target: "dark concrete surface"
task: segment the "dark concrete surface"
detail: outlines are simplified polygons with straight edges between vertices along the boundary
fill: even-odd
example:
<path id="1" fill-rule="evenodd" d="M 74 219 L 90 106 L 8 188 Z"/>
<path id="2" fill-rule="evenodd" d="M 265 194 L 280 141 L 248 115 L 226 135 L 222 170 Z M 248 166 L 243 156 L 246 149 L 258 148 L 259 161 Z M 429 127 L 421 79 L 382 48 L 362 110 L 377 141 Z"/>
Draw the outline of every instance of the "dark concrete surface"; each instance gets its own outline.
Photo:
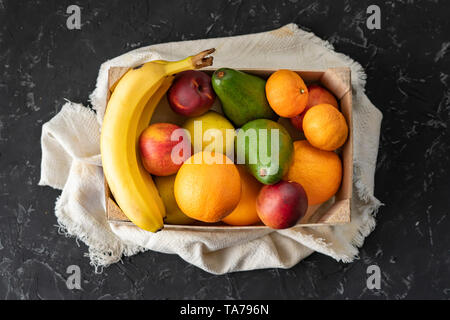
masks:
<path id="1" fill-rule="evenodd" d="M 450 199 L 450 90 L 449 86 L 450 62 L 450 3 L 446 1 L 238 1 L 193 0 L 189 1 L 0 1 L 0 299 L 165 299 L 169 298 L 252 299 L 268 298 L 281 299 L 372 299 L 430 298 L 450 299 L 449 221 Z M 53 210 L 58 191 L 38 186 L 41 155 L 40 142 L 41 126 L 59 111 L 65 98 L 86 104 L 89 93 L 93 90 L 99 66 L 103 61 L 140 46 L 171 41 L 235 35 L 270 30 L 294 22 L 333 44 L 337 51 L 347 54 L 362 64 L 367 74 L 367 95 L 384 114 L 376 179 L 376 196 L 386 204 L 377 215 L 378 226 L 367 239 L 356 262 L 349 264 L 339 263 L 321 254 L 314 254 L 289 270 L 263 270 L 216 276 L 197 269 L 176 256 L 150 252 L 131 257 L 96 274 L 84 255 L 88 249 L 82 244 L 58 234 Z M 81 6 L 82 30 L 68 30 L 66 9 L 71 3 Z M 369 30 L 366 26 L 366 7 L 377 3 L 381 9 L 381 30 Z M 82 276 L 81 290 L 68 290 L 66 268 L 72 264 L 80 265 Z M 367 267 L 373 264 L 380 266 L 382 278 L 380 291 L 366 288 Z"/>

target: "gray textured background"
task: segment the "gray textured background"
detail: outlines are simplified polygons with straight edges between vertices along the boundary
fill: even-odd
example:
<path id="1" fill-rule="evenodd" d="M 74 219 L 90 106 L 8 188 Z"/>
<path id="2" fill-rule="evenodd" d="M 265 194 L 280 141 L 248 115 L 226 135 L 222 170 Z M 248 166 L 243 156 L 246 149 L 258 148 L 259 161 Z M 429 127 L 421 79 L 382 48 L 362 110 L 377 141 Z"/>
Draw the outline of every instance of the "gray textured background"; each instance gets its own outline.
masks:
<path id="1" fill-rule="evenodd" d="M 429 298 L 448 299 L 450 295 L 449 254 L 450 161 L 449 20 L 450 5 L 448 1 L 213 1 L 207 0 L 177 1 L 14 1 L 0 0 L 0 298 L 20 299 L 203 298 L 273 298 L 277 299 L 342 298 Z M 384 114 L 376 181 L 376 196 L 387 205 L 378 212 L 378 225 L 361 250 L 360 259 L 352 264 L 338 263 L 324 255 L 314 254 L 290 270 L 263 270 L 214 276 L 195 268 L 176 256 L 149 252 L 128 258 L 96 275 L 84 254 L 88 249 L 82 244 L 58 234 L 53 210 L 58 191 L 38 186 L 41 154 L 39 141 L 42 125 L 58 112 L 65 99 L 88 104 L 87 97 L 94 87 L 99 66 L 104 60 L 141 46 L 163 42 L 243 34 L 276 28 L 293 21 L 333 44 L 335 48 L 360 62 L 367 72 L 367 94 Z M 70 31 L 66 27 L 66 7 L 77 3 L 82 9 L 82 29 Z M 382 15 L 382 30 L 367 30 L 366 25 L 366 7 L 371 4 L 379 4 Z M 67 266 L 78 264 L 82 272 L 82 290 L 68 290 L 65 283 Z M 366 267 L 376 263 L 382 270 L 381 290 L 366 289 Z"/>

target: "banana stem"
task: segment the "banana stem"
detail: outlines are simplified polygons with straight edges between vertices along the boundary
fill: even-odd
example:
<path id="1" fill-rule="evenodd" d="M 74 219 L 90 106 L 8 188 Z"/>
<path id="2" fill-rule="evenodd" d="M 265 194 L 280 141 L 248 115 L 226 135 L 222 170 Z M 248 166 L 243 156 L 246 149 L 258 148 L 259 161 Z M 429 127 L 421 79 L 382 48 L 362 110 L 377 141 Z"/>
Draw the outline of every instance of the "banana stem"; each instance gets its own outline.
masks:
<path id="1" fill-rule="evenodd" d="M 211 66 L 213 62 L 213 57 L 207 56 L 215 51 L 213 47 L 212 49 L 205 50 L 193 56 L 190 56 L 185 59 L 167 64 L 166 69 L 166 74 L 173 74 L 178 73 L 182 71 L 202 68 L 204 67 Z"/>
<path id="2" fill-rule="evenodd" d="M 213 62 L 213 57 L 208 57 L 206 56 L 215 52 L 215 48 L 211 48 L 203 51 L 193 56 L 191 56 L 191 60 L 196 70 L 197 69 L 205 67 L 210 66 L 211 66 Z"/>

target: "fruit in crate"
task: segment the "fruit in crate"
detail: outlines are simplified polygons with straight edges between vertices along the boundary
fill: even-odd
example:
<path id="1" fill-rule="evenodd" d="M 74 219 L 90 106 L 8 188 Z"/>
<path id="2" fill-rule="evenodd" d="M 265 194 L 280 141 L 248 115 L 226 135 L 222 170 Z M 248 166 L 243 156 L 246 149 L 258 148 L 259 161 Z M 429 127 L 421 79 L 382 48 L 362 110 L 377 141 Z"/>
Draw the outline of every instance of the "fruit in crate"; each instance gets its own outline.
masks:
<path id="1" fill-rule="evenodd" d="M 292 227 L 305 215 L 308 205 L 308 199 L 305 191 L 301 185 L 295 182 L 288 182 L 283 180 L 275 184 L 264 186 L 261 190 L 256 201 L 256 207 L 259 217 L 264 224 L 274 229 L 283 229 Z"/>
<path id="2" fill-rule="evenodd" d="M 141 66 L 129 69 L 115 85 L 107 106 L 102 126 L 100 143 L 103 171 L 109 187 L 118 205 L 126 216 L 139 227 L 145 230 L 155 232 L 163 228 L 163 218 L 165 214 L 165 208 L 151 177 L 145 170 L 138 157 L 137 142 L 142 129 L 147 126 L 154 109 L 170 83 L 170 75 L 191 69 L 212 65 L 212 57 L 206 57 L 215 50 L 210 49 L 180 61 L 169 62 L 160 60 L 146 63 Z"/>
<path id="3" fill-rule="evenodd" d="M 308 110 L 303 120 L 303 130 L 306 138 L 311 145 L 322 150 L 331 151 L 339 148 L 346 142 L 348 134 L 348 129 L 346 121 L 343 115 L 338 110 L 338 109 L 329 104 L 319 104 Z"/>
<path id="4" fill-rule="evenodd" d="M 252 120 L 263 118 L 268 119 L 275 119 L 276 115 L 270 107 L 265 94 L 265 87 L 266 81 L 259 77 L 236 70 L 228 68 L 222 68 L 215 71 L 212 77 L 212 84 L 213 88 L 221 102 L 224 114 L 229 119 L 238 127 L 239 127 Z"/>
<path id="5" fill-rule="evenodd" d="M 307 140 L 294 141 L 294 151 L 293 160 L 287 174 L 284 179 L 288 181 L 293 181 L 302 185 L 306 192 L 309 205 L 314 205 L 322 203 L 328 200 L 338 191 L 342 178 L 342 164 L 338 155 L 331 151 L 324 151 L 311 146 Z"/>
<path id="6" fill-rule="evenodd" d="M 194 70 L 188 70 L 177 75 L 175 80 L 167 95 L 169 103 L 174 112 L 189 117 L 193 117 L 201 115 L 210 109 L 215 99 L 215 94 L 212 88 L 210 76 L 203 72 Z"/>
<path id="7" fill-rule="evenodd" d="M 168 123 L 157 123 L 151 125 L 146 129 L 142 133 L 139 140 L 139 149 L 142 162 L 145 169 L 150 173 L 157 176 L 167 176 L 176 173 L 186 159 L 191 156 L 191 144 L 188 136 L 185 130 L 176 125 Z"/>
<path id="8" fill-rule="evenodd" d="M 238 170 L 231 160 L 224 155 L 219 153 L 206 152 L 200 152 L 195 154 L 184 163 L 178 172 L 175 179 L 174 192 L 176 201 L 181 210 L 188 216 L 194 219 L 206 222 L 218 222 L 232 212 L 239 203 L 241 195 L 241 185 L 240 176 Z"/>
<path id="9" fill-rule="evenodd" d="M 174 192 L 174 184 L 176 175 L 162 177 L 161 176 L 155 177 L 155 183 L 166 209 L 166 216 L 163 222 L 170 224 L 179 224 L 183 225 L 192 223 L 196 220 L 190 218 L 184 214 L 178 206 L 175 199 Z"/>
<path id="10" fill-rule="evenodd" d="M 281 180 L 289 168 L 293 152 L 293 142 L 287 130 L 280 124 L 270 120 L 264 119 L 257 119 L 247 123 L 238 131 L 236 141 L 236 148 L 237 164 L 245 163 L 250 173 L 259 181 L 264 184 L 273 184 Z"/>
<path id="11" fill-rule="evenodd" d="M 230 225 L 241 226 L 251 225 L 260 222 L 256 209 L 256 199 L 258 195 L 260 190 L 263 185 L 254 178 L 247 170 L 244 165 L 237 165 L 238 170 L 240 175 L 242 188 L 241 193 L 241 197 L 239 203 L 235 209 L 228 215 L 222 219 L 223 222 Z"/>
<path id="12" fill-rule="evenodd" d="M 207 147 L 209 151 L 219 152 L 223 154 L 227 154 L 227 150 L 234 152 L 234 144 L 235 130 L 232 124 L 225 117 L 214 111 L 208 111 L 208 112 L 198 117 L 188 119 L 183 126 L 189 133 L 193 147 L 195 153 L 202 151 Z"/>
<path id="13" fill-rule="evenodd" d="M 338 109 L 339 108 L 337 100 L 331 92 L 319 85 L 314 84 L 308 86 L 308 101 L 306 106 L 304 110 L 298 115 L 290 119 L 293 126 L 299 130 L 303 132 L 303 120 L 304 116 L 309 109 L 314 106 L 320 104 L 325 104 L 323 103 L 329 104 L 333 106 Z"/>
<path id="14" fill-rule="evenodd" d="M 308 90 L 303 80 L 296 72 L 289 70 L 282 69 L 273 73 L 268 79 L 265 88 L 268 102 L 273 110 L 281 117 L 291 118 L 301 113 L 306 107 L 308 100 Z"/>

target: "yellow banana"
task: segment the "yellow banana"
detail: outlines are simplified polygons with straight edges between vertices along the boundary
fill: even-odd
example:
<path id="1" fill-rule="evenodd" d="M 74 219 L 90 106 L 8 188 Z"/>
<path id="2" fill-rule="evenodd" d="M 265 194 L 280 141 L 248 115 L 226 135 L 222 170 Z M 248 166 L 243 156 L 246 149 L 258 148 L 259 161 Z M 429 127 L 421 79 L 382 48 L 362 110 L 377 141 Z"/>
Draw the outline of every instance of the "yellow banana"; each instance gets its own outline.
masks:
<path id="1" fill-rule="evenodd" d="M 168 76 L 185 70 L 201 68 L 212 64 L 212 57 L 205 57 L 215 50 L 211 49 L 177 62 L 159 61 L 153 61 L 129 70 L 119 81 L 116 85 L 108 103 L 103 122 L 101 134 L 101 154 L 104 173 L 112 193 L 117 203 L 127 217 L 135 224 L 142 229 L 155 232 L 163 228 L 164 206 L 160 197 L 149 174 L 143 169 L 138 155 L 137 144 L 138 135 L 148 123 L 157 104 L 158 96 L 163 97 L 166 84 L 165 80 Z M 156 99 L 147 104 L 152 97 Z M 162 85 L 162 89 L 158 91 Z"/>
<path id="2" fill-rule="evenodd" d="M 154 112 L 157 106 L 170 87 L 174 80 L 175 76 L 171 75 L 165 78 L 162 84 L 148 102 L 144 109 L 144 110 L 139 120 L 138 126 L 137 139 L 142 133 L 149 125 Z"/>
<path id="3" fill-rule="evenodd" d="M 139 138 L 142 132 L 148 127 L 153 114 L 157 106 L 162 98 L 166 93 L 170 87 L 175 77 L 171 75 L 165 78 L 162 84 L 150 99 L 146 105 L 138 122 L 137 130 L 135 138 L 135 146 L 139 145 L 138 144 Z M 160 199 L 159 193 L 149 173 L 145 169 L 142 164 L 141 158 L 138 151 L 138 147 L 135 147 L 138 166 L 140 173 L 140 177 L 136 177 L 142 179 L 141 183 L 144 183 L 151 192 L 155 199 Z M 160 213 L 163 218 L 165 217 L 165 208 L 163 202 L 158 200 L 157 203 Z"/>

